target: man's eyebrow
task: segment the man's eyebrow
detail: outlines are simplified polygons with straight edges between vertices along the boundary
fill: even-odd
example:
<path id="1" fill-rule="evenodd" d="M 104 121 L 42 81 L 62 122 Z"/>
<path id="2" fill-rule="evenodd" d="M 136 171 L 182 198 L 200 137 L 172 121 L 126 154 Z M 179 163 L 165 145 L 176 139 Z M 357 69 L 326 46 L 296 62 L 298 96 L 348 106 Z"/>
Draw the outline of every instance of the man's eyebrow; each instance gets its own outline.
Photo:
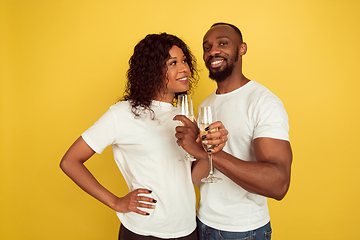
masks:
<path id="1" fill-rule="evenodd" d="M 215 39 L 220 39 L 225 38 L 229 39 L 229 37 L 227 36 L 220 36 Z M 207 43 L 209 41 L 207 40 L 203 42 L 203 45 Z"/>
<path id="2" fill-rule="evenodd" d="M 225 38 L 229 38 L 228 39 L 230 38 L 227 36 L 220 36 L 215 39 Z"/>

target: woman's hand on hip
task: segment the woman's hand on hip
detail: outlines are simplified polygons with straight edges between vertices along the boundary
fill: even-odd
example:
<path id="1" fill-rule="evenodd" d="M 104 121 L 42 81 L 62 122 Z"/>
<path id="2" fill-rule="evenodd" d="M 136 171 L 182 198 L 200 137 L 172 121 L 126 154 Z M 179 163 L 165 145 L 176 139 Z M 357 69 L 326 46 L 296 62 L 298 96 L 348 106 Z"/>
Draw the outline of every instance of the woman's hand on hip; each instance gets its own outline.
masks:
<path id="1" fill-rule="evenodd" d="M 155 208 L 155 204 L 157 200 L 153 198 L 144 196 L 138 194 L 149 194 L 153 191 L 146 189 L 137 189 L 131 192 L 129 192 L 126 196 L 117 199 L 114 207 L 113 208 L 115 211 L 123 213 L 133 212 L 137 213 L 141 215 L 150 215 L 149 213 L 141 210 L 138 208 L 144 208 L 153 209 Z"/>

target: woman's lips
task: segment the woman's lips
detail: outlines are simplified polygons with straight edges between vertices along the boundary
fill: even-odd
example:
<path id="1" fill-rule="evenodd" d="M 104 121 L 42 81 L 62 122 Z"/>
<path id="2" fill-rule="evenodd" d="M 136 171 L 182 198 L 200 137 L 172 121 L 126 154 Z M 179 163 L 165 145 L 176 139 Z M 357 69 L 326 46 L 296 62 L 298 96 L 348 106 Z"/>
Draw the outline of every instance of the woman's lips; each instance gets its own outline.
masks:
<path id="1" fill-rule="evenodd" d="M 188 76 L 183 77 L 176 80 L 179 82 L 185 83 L 186 82 L 187 84 L 188 80 Z"/>

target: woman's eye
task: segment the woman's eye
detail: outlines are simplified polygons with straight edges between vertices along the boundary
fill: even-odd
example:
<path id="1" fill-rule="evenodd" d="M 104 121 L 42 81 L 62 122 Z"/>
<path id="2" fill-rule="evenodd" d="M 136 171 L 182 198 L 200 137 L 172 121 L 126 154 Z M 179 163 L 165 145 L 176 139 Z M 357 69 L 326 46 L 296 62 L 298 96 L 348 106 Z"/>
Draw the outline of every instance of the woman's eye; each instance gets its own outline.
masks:
<path id="1" fill-rule="evenodd" d="M 187 59 L 185 59 L 184 58 L 183 63 L 187 63 Z"/>
<path id="2" fill-rule="evenodd" d="M 176 65 L 176 61 L 172 61 L 174 62 L 170 62 L 169 66 L 170 65 L 173 66 L 171 65 Z"/>

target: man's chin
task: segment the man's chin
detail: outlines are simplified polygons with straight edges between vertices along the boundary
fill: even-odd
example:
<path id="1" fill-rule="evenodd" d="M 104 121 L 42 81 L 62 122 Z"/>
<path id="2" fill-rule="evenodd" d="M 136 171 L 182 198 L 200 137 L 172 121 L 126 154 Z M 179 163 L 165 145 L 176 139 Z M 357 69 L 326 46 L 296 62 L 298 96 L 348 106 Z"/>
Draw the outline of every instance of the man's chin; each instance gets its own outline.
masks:
<path id="1" fill-rule="evenodd" d="M 228 78 L 232 74 L 232 70 L 231 68 L 227 68 L 227 69 L 220 71 L 213 71 L 209 70 L 209 78 L 216 81 L 218 83 L 223 81 Z"/>
<path id="2" fill-rule="evenodd" d="M 209 78 L 217 82 L 218 83 L 223 81 L 229 76 L 225 76 L 222 74 L 218 74 L 210 73 L 209 76 Z"/>
<path id="3" fill-rule="evenodd" d="M 209 75 L 214 75 L 212 76 L 221 75 L 224 70 L 219 67 L 217 68 L 207 68 L 209 72 Z"/>

